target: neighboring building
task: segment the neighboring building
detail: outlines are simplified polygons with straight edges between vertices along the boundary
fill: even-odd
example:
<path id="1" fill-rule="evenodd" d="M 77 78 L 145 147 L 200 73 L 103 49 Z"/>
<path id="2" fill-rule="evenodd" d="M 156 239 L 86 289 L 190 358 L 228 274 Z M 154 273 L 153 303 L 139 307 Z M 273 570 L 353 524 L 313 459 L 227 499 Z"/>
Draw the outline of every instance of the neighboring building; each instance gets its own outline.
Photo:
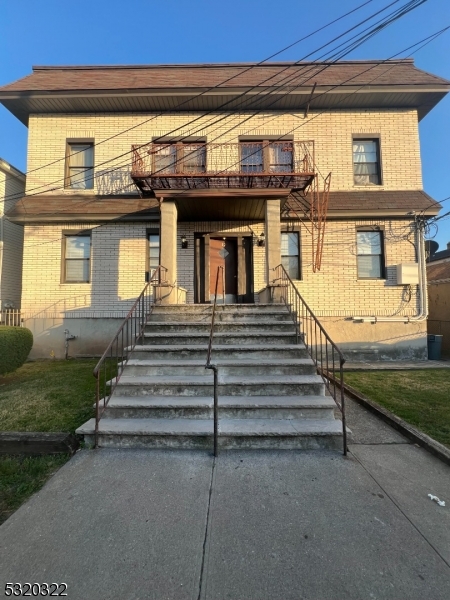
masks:
<path id="1" fill-rule="evenodd" d="M 1 158 L 0 159 L 0 310 L 6 310 L 13 309 L 18 310 L 21 306 L 23 235 L 23 227 L 13 223 L 5 216 L 21 199 L 25 192 L 25 175 L 20 171 Z"/>
<path id="2" fill-rule="evenodd" d="M 100 67 L 35 67 L 32 74 L 0 89 L 0 101 L 29 128 L 27 191 L 25 197 L 8 215 L 25 229 L 22 308 L 35 337 L 33 356 L 64 355 L 64 329 L 78 337 L 71 344 L 71 354 L 101 353 L 153 270 L 158 263 L 166 266 L 168 283 L 186 289 L 187 302 L 210 302 L 218 263 L 226 266 L 226 301 L 257 302 L 269 299 L 276 266 L 283 262 L 301 293 L 335 341 L 350 358 L 426 358 L 426 284 L 421 220 L 436 215 L 441 207 L 422 190 L 418 122 L 449 92 L 450 82 L 417 69 L 411 60 L 296 64 L 290 63 Z M 178 302 L 184 290 L 169 295 L 165 301 Z"/>
<path id="3" fill-rule="evenodd" d="M 442 356 L 450 356 L 450 243 L 447 243 L 447 250 L 436 252 L 429 257 L 427 267 L 429 309 L 428 330 L 428 334 L 442 335 Z"/>

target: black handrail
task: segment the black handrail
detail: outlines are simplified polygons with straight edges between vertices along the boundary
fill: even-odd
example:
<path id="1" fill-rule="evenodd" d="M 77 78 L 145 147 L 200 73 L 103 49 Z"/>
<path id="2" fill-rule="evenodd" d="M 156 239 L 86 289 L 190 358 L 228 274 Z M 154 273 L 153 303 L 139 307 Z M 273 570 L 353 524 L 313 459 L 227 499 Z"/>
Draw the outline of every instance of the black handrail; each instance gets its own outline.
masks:
<path id="1" fill-rule="evenodd" d="M 156 283 L 160 283 L 165 280 L 167 269 L 162 266 L 158 266 L 125 318 L 94 369 L 93 374 L 96 379 L 95 447 L 98 447 L 98 439 L 99 421 L 120 379 L 131 354 L 142 335 L 146 324 L 154 306 L 154 297 L 151 287 Z M 104 404 L 100 406 L 101 396 Z"/>
<path id="2" fill-rule="evenodd" d="M 208 346 L 207 357 L 205 368 L 213 371 L 214 383 L 214 409 L 213 407 L 214 415 L 214 456 L 217 457 L 218 453 L 218 370 L 217 365 L 211 364 L 211 359 L 212 345 L 214 333 L 215 312 L 216 312 L 217 299 L 219 276 L 220 269 L 223 276 L 223 266 L 218 266 L 216 278 L 214 300 L 211 321 L 210 333 Z M 225 293 L 223 277 L 222 276 L 223 290 L 223 299 L 225 299 Z"/>
<path id="3" fill-rule="evenodd" d="M 340 410 L 342 415 L 343 439 L 343 455 L 347 456 L 347 438 L 343 367 L 345 360 L 344 355 L 332 340 L 299 292 L 283 265 L 279 265 L 273 269 L 277 275 L 272 283 L 276 285 L 280 293 L 279 297 L 286 305 L 293 319 L 295 325 L 297 344 L 299 339 L 305 344 L 307 350 L 324 382 L 326 387 Z M 339 386 L 336 385 L 336 373 L 339 369 Z"/>

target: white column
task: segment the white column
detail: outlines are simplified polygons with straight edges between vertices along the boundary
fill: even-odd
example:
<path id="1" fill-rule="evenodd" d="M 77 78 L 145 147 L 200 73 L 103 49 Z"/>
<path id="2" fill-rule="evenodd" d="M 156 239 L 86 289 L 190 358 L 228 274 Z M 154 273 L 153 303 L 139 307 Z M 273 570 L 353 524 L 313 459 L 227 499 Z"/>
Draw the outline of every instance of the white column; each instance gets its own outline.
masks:
<path id="1" fill-rule="evenodd" d="M 164 275 L 164 270 L 161 274 L 162 279 L 167 278 L 168 284 L 173 285 L 177 280 L 177 208 L 174 201 L 168 201 L 164 200 L 161 204 L 160 233 L 160 243 L 161 247 L 160 252 L 161 257 L 160 259 L 161 265 L 167 269 L 166 275 Z M 176 298 L 176 293 L 169 296 Z M 172 303 L 168 296 L 167 301 Z"/>

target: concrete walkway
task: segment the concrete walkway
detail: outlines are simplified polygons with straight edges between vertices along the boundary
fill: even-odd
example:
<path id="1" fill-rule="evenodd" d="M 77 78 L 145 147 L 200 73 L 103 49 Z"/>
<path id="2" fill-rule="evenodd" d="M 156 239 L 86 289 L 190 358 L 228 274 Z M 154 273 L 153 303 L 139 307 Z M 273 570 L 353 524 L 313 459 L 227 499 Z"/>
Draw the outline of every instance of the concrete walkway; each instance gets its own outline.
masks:
<path id="1" fill-rule="evenodd" d="M 243 600 L 374 600 L 448 600 L 450 593 L 450 468 L 408 441 L 357 404 L 349 401 L 349 423 L 355 433 L 348 460 L 334 452 L 269 451 L 224 451 L 217 460 L 203 452 L 111 450 L 81 451 L 68 463 L 36 495 L 0 527 L 0 598 L 6 582 L 66 582 L 69 599 L 92 600 L 174 599 Z M 446 500 L 446 507 L 440 507 L 428 498 L 428 492 Z"/>

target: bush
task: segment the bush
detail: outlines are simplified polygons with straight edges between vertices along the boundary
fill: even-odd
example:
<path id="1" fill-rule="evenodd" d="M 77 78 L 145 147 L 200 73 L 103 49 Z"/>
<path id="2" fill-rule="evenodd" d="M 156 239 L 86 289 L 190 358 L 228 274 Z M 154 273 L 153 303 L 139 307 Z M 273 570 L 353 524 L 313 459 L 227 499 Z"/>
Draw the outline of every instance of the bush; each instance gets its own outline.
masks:
<path id="1" fill-rule="evenodd" d="M 31 350 L 33 343 L 33 336 L 30 330 L 26 328 L 5 326 L 0 326 L 0 376 L 13 371 L 23 365 Z"/>

